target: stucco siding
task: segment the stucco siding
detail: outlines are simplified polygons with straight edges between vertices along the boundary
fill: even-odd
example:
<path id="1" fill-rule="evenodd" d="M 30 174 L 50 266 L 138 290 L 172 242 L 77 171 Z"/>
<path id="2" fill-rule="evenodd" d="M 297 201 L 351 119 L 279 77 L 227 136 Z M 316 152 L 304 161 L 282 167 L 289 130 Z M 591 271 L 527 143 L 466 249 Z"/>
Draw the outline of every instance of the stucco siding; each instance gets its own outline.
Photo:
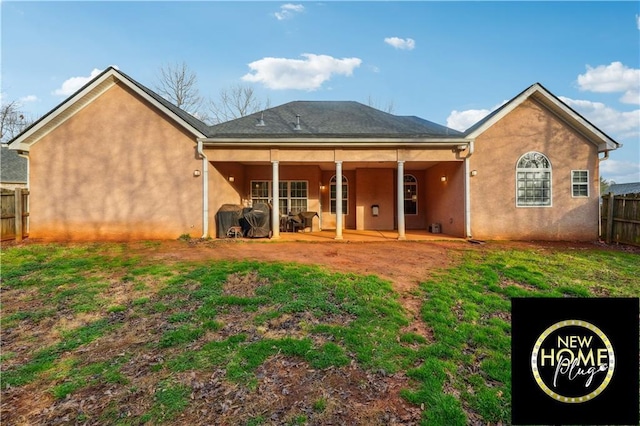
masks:
<path id="1" fill-rule="evenodd" d="M 448 235 L 460 237 L 465 237 L 465 227 L 464 220 L 465 216 L 464 201 L 464 170 L 463 163 L 459 162 L 444 162 L 427 169 L 425 183 L 427 196 L 426 201 L 426 211 L 427 225 L 436 223 L 441 225 L 441 232 Z M 441 179 L 444 176 L 447 180 L 443 182 Z"/>
<path id="2" fill-rule="evenodd" d="M 393 169 L 368 169 L 356 169 L 356 183 L 355 187 L 356 209 L 356 229 L 361 230 L 394 230 L 394 219 L 396 211 L 395 192 L 394 184 L 396 183 Z M 373 216 L 372 211 L 372 205 L 379 205 L 379 212 L 378 216 Z"/>
<path id="3" fill-rule="evenodd" d="M 196 178 L 193 171 L 202 169 L 202 161 L 197 157 L 195 138 L 179 128 L 125 86 L 115 85 L 31 147 L 30 156 L 31 178 L 30 217 L 32 238 L 60 240 L 79 239 L 95 240 L 158 239 L 174 238 L 187 233 L 199 237 L 202 233 L 202 176 Z"/>
<path id="4" fill-rule="evenodd" d="M 477 170 L 477 175 L 470 178 L 471 218 L 472 237 L 481 239 L 594 240 L 598 238 L 598 149 L 543 107 L 531 100 L 527 100 L 479 136 L 475 142 L 475 152 L 470 159 L 470 170 Z M 548 207 L 516 207 L 516 167 L 520 156 L 531 151 L 541 152 L 549 159 L 552 169 L 552 205 Z M 589 197 L 572 197 L 571 170 L 589 170 Z"/>

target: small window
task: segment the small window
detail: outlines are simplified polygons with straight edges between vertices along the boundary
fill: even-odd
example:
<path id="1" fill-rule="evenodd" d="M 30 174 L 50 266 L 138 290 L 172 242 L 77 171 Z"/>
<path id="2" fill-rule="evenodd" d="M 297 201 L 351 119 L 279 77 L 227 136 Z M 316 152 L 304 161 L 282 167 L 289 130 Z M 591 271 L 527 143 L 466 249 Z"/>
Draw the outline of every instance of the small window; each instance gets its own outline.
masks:
<path id="1" fill-rule="evenodd" d="M 544 154 L 537 152 L 528 152 L 521 157 L 517 163 L 516 178 L 516 203 L 518 207 L 530 207 L 551 206 L 551 170 L 551 165 L 548 159 Z"/>
<path id="2" fill-rule="evenodd" d="M 404 211 L 405 215 L 416 215 L 418 210 L 417 209 L 417 180 L 414 176 L 410 175 L 404 175 Z"/>
<path id="3" fill-rule="evenodd" d="M 348 183 L 347 179 L 343 174 L 342 179 L 342 214 L 348 215 Z M 336 214 L 336 176 L 334 175 L 330 181 L 330 214 Z"/>
<path id="4" fill-rule="evenodd" d="M 588 170 L 573 170 L 571 179 L 572 185 L 572 197 L 589 197 L 589 187 Z"/>

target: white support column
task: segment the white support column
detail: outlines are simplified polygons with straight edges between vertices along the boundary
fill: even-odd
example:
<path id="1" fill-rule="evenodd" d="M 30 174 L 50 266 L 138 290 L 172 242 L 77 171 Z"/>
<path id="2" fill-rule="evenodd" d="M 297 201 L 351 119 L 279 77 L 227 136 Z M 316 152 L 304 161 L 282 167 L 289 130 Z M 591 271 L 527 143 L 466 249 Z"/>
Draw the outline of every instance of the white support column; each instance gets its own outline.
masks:
<path id="1" fill-rule="evenodd" d="M 470 173 L 469 160 L 468 156 L 464 158 L 464 208 L 465 214 L 464 218 L 465 222 L 465 232 L 466 238 L 471 238 L 471 233 L 470 210 Z"/>
<path id="2" fill-rule="evenodd" d="M 279 197 L 279 161 L 272 161 L 272 198 L 273 202 L 272 209 L 272 239 L 279 239 L 280 237 L 279 233 L 280 225 Z"/>
<path id="3" fill-rule="evenodd" d="M 398 161 L 397 172 L 397 220 L 398 236 L 398 240 L 406 240 L 405 227 L 405 221 L 404 198 L 404 161 Z"/>
<path id="4" fill-rule="evenodd" d="M 336 231 L 335 240 L 343 240 L 342 232 L 343 224 L 342 199 L 342 161 L 336 161 L 336 221 Z"/>

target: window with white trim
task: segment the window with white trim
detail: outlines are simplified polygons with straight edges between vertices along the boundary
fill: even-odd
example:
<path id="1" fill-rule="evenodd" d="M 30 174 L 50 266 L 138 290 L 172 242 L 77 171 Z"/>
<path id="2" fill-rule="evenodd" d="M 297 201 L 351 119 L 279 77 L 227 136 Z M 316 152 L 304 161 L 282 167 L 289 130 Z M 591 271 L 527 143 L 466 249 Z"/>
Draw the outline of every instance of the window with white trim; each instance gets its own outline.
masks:
<path id="1" fill-rule="evenodd" d="M 416 215 L 418 211 L 417 206 L 417 179 L 413 175 L 406 174 L 404 177 L 404 211 L 405 215 Z"/>
<path id="2" fill-rule="evenodd" d="M 589 197 L 589 179 L 588 170 L 572 170 L 571 174 L 572 194 L 573 197 Z"/>
<path id="3" fill-rule="evenodd" d="M 290 212 L 294 214 L 308 210 L 308 181 L 279 181 L 279 211 L 281 215 L 285 215 Z M 267 203 L 273 201 L 272 181 L 251 181 L 251 198 L 253 203 Z"/>
<path id="4" fill-rule="evenodd" d="M 330 181 L 330 214 L 336 214 L 336 191 L 337 187 L 336 182 L 336 177 L 337 176 L 333 175 Z M 342 179 L 342 214 L 348 215 L 348 180 L 343 174 Z"/>
<path id="5" fill-rule="evenodd" d="M 519 207 L 530 207 L 551 206 L 552 185 L 551 174 L 552 170 L 550 161 L 544 154 L 537 152 L 528 152 L 518 159 L 516 174 L 516 205 Z"/>
<path id="6" fill-rule="evenodd" d="M 271 188 L 270 181 L 251 181 L 251 197 L 253 204 L 260 203 L 269 203 L 271 199 Z"/>

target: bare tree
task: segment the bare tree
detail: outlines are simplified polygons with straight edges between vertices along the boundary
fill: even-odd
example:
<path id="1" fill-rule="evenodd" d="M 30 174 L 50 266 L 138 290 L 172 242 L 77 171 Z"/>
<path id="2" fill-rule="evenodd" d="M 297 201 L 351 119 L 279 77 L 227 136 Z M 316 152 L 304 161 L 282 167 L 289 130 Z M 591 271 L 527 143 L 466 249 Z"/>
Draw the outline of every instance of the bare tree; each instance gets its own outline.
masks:
<path id="1" fill-rule="evenodd" d="M 610 186 L 615 184 L 615 181 L 611 180 L 607 180 L 601 176 L 600 177 L 600 195 L 604 195 L 608 193 Z"/>
<path id="2" fill-rule="evenodd" d="M 370 94 L 367 101 L 367 105 L 373 108 L 386 112 L 390 114 L 393 114 L 395 110 L 395 106 L 393 101 L 389 101 L 384 108 L 380 106 L 380 103 L 376 100 L 374 100 Z"/>
<path id="3" fill-rule="evenodd" d="M 178 107 L 198 117 L 202 105 L 202 101 L 197 84 L 197 76 L 184 62 L 180 64 L 165 65 L 160 68 L 160 73 L 155 89 L 163 97 Z"/>
<path id="4" fill-rule="evenodd" d="M 245 116 L 270 107 L 270 101 L 268 98 L 263 102 L 257 98 L 253 88 L 249 86 L 237 85 L 226 89 L 221 89 L 218 100 L 210 100 L 209 105 L 209 111 L 212 116 L 213 123 L 216 124 Z"/>
<path id="5" fill-rule="evenodd" d="M 6 143 L 14 138 L 25 129 L 33 123 L 33 119 L 29 118 L 20 108 L 21 106 L 18 101 L 13 100 L 0 105 L 0 142 Z"/>

